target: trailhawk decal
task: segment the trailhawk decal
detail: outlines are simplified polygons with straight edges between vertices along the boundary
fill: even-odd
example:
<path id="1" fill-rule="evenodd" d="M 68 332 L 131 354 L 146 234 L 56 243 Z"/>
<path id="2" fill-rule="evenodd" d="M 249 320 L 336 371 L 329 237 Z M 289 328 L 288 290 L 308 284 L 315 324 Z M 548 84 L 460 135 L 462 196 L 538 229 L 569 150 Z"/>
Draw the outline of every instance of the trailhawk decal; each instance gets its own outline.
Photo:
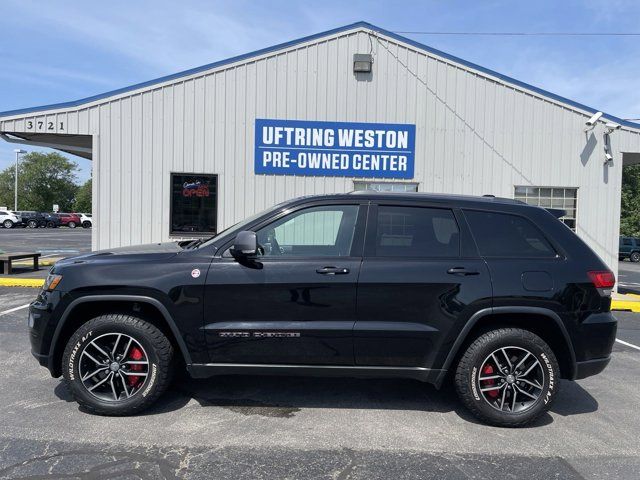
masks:
<path id="1" fill-rule="evenodd" d="M 245 332 L 241 331 L 239 332 L 219 332 L 217 336 L 224 338 L 300 338 L 300 332 L 263 332 L 259 331 L 255 332 Z"/>

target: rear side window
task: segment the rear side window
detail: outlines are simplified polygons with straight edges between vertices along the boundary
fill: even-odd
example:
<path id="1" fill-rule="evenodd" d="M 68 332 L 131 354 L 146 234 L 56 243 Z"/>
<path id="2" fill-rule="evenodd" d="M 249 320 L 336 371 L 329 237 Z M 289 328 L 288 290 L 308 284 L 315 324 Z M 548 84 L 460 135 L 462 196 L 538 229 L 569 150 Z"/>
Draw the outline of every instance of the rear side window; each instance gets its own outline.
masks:
<path id="1" fill-rule="evenodd" d="M 478 211 L 465 211 L 465 216 L 469 223 L 481 255 L 488 257 L 538 257 L 547 258 L 556 256 L 556 252 L 546 239 L 540 230 L 531 221 L 519 216 L 501 213 Z"/>
<path id="2" fill-rule="evenodd" d="M 634 245 L 633 244 L 633 242 L 631 238 L 624 238 L 623 241 L 623 245 L 630 246 Z"/>
<path id="3" fill-rule="evenodd" d="M 459 230 L 455 219 L 451 210 L 431 208 L 391 206 L 379 206 L 378 211 L 375 245 L 375 256 L 386 257 L 458 257 L 460 249 Z"/>

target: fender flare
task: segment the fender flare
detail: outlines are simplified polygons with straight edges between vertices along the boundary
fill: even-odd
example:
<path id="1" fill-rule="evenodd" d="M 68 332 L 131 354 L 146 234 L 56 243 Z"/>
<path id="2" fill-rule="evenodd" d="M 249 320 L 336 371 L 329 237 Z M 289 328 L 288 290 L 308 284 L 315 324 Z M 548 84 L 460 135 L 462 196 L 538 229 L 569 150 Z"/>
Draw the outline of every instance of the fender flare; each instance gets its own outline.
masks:
<path id="1" fill-rule="evenodd" d="M 53 364 L 57 350 L 58 339 L 68 317 L 75 307 L 80 304 L 100 301 L 103 302 L 130 301 L 149 304 L 157 308 L 160 312 L 171 331 L 175 339 L 187 365 L 191 364 L 191 357 L 184 341 L 174 321 L 166 307 L 158 300 L 152 297 L 135 295 L 86 295 L 73 300 L 66 308 L 57 325 L 52 338 L 48 361 L 48 369 L 52 372 L 56 371 L 55 365 Z"/>
<path id="2" fill-rule="evenodd" d="M 491 307 L 482 309 L 474 313 L 467 322 L 457 337 L 447 356 L 440 372 L 434 383 L 439 388 L 442 384 L 452 363 L 469 333 L 479 320 L 489 315 L 496 314 L 520 313 L 533 314 L 544 316 L 555 322 L 562 332 L 564 340 L 568 347 L 571 361 L 571 367 L 570 378 L 574 379 L 576 370 L 576 358 L 574 348 L 565 325 L 557 313 L 549 309 L 538 307 L 512 306 L 504 306 L 502 307 Z"/>

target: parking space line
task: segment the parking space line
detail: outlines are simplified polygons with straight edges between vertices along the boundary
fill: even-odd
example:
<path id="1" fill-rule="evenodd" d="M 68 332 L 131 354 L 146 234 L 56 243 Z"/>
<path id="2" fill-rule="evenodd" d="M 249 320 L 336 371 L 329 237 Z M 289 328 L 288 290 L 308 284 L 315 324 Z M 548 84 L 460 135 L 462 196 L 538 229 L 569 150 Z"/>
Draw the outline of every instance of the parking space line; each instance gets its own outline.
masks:
<path id="1" fill-rule="evenodd" d="M 15 307 L 11 309 L 0 312 L 0 316 L 17 311 L 28 307 L 29 305 L 30 304 L 26 304 L 26 305 Z"/>
<path id="2" fill-rule="evenodd" d="M 615 341 L 626 346 L 639 350 L 640 350 L 640 346 L 635 345 L 618 339 L 616 337 Z"/>

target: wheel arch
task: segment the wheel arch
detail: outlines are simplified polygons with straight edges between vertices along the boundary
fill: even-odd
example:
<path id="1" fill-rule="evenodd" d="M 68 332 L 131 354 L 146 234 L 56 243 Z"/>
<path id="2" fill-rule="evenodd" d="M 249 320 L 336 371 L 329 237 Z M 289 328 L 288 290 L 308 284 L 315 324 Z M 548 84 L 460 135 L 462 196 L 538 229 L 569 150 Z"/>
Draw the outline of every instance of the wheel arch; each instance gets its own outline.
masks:
<path id="1" fill-rule="evenodd" d="M 180 351 L 185 364 L 191 364 L 190 354 L 180 333 L 167 308 L 157 299 L 149 296 L 129 295 L 88 295 L 73 300 L 66 309 L 57 325 L 52 338 L 48 363 L 48 368 L 53 376 L 57 377 L 61 375 L 61 361 L 66 343 L 76 329 L 90 319 L 106 313 L 125 313 L 140 317 L 153 324 L 165 334 L 176 350 Z"/>
<path id="2" fill-rule="evenodd" d="M 454 366 L 469 344 L 479 335 L 490 329 L 505 327 L 519 327 L 530 331 L 538 335 L 550 346 L 557 358 L 561 372 L 561 378 L 575 379 L 576 365 L 576 360 L 574 348 L 566 328 L 558 314 L 548 309 L 537 307 L 494 307 L 480 310 L 471 317 L 460 332 L 444 362 L 442 369 L 435 382 L 436 386 L 440 387 L 447 376 L 450 369 Z"/>

